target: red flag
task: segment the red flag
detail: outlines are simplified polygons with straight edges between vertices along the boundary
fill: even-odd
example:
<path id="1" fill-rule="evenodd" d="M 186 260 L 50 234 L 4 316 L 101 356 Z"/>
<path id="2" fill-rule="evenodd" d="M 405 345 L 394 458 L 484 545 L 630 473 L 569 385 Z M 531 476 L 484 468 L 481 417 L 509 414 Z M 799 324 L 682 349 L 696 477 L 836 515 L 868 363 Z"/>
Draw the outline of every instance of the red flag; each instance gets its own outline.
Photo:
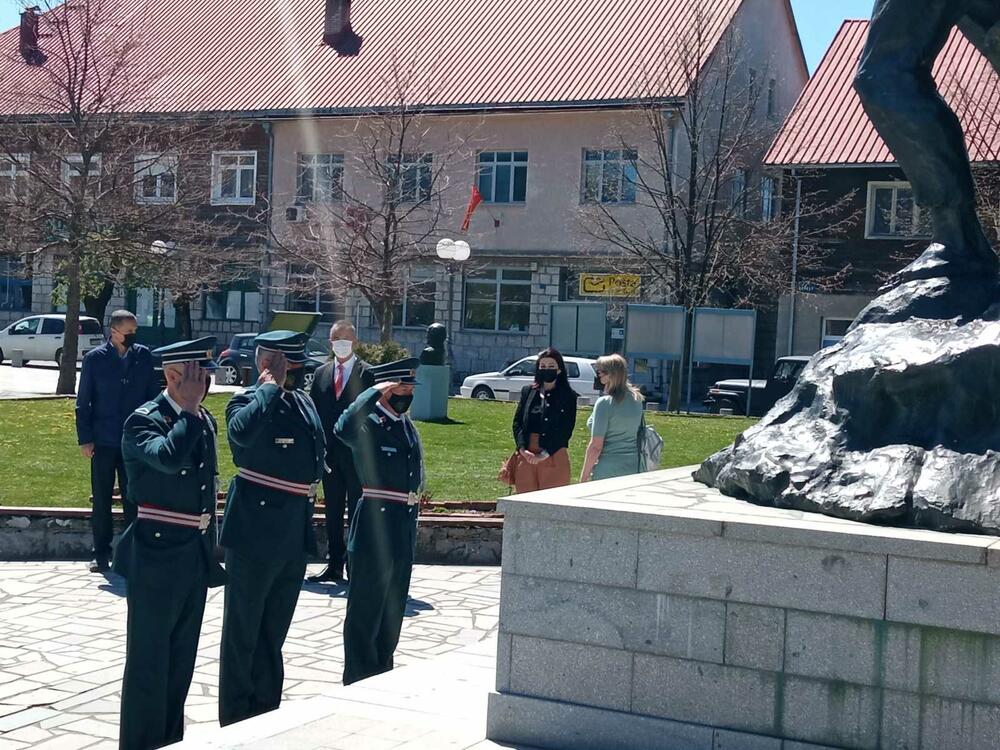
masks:
<path id="1" fill-rule="evenodd" d="M 481 194 L 476 185 L 473 185 L 471 194 L 467 209 L 464 218 L 461 229 L 463 233 L 468 231 L 470 226 L 471 218 L 474 212 L 483 199 Z"/>

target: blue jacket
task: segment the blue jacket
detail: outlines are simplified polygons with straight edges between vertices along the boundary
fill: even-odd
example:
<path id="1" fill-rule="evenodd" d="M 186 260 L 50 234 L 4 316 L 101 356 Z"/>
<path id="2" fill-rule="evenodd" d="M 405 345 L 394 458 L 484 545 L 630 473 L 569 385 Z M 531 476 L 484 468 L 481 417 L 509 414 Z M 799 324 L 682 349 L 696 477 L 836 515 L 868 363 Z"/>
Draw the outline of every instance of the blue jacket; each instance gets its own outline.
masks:
<path id="1" fill-rule="evenodd" d="M 93 443 L 98 446 L 121 447 L 124 422 L 136 409 L 156 397 L 160 390 L 150 350 L 143 345 L 133 345 L 124 359 L 119 357 L 114 345 L 110 341 L 85 355 L 83 361 L 76 406 L 76 425 L 79 444 Z"/>

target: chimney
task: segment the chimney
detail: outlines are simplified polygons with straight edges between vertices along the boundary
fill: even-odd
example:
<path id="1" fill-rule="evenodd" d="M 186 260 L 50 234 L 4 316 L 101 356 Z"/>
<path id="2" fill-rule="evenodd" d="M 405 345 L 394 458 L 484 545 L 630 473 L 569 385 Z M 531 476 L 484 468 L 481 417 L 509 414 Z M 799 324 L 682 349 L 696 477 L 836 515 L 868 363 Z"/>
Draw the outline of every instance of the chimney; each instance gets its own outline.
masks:
<path id="1" fill-rule="evenodd" d="M 363 41 L 362 37 L 355 34 L 351 26 L 350 16 L 351 0 L 325 0 L 325 13 L 323 42 L 334 49 L 341 56 L 358 56 Z"/>
<path id="2" fill-rule="evenodd" d="M 47 59 L 45 55 L 41 50 L 39 44 L 39 22 L 40 18 L 38 6 L 27 8 L 20 14 L 20 35 L 19 50 L 26 63 L 33 66 L 41 66 Z"/>

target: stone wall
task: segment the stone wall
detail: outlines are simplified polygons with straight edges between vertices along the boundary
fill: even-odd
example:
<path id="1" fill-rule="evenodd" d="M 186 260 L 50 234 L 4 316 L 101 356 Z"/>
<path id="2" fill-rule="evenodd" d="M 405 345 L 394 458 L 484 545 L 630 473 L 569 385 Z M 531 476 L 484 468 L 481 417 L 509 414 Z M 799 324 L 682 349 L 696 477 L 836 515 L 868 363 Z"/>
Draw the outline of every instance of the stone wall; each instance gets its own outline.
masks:
<path id="1" fill-rule="evenodd" d="M 89 559 L 92 538 L 88 512 L 76 510 L 34 508 L 28 509 L 6 508 L 0 510 L 0 561 L 71 559 Z M 417 562 L 480 565 L 497 565 L 500 561 L 502 530 L 502 519 L 473 519 L 433 515 L 421 518 L 418 529 Z M 318 547 L 323 554 L 326 550 L 326 532 L 323 519 L 317 516 L 315 525 Z M 116 509 L 114 524 L 116 536 L 123 530 L 123 516 Z"/>
<path id="2" fill-rule="evenodd" d="M 761 508 L 726 498 L 691 481 L 685 469 L 574 487 L 506 500 L 497 689 L 491 697 L 488 735 L 492 740 L 549 748 L 597 749 L 788 750 L 847 748 L 854 750 L 986 750 L 1000 745 L 1000 539 L 882 528 L 795 512 Z"/>

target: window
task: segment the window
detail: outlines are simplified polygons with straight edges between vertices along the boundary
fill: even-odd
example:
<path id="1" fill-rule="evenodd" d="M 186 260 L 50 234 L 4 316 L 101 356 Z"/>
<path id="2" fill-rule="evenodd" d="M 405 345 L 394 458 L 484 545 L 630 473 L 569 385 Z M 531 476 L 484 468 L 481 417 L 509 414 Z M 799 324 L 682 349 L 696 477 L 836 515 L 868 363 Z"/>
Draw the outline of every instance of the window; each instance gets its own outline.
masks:
<path id="1" fill-rule="evenodd" d="M 527 332 L 530 320 L 531 284 L 531 271 L 516 269 L 489 269 L 469 275 L 465 283 L 465 300 L 464 325 L 465 329 Z"/>
<path id="2" fill-rule="evenodd" d="M 866 228 L 866 238 L 925 238 L 931 235 L 930 217 L 929 212 L 924 211 L 915 203 L 909 182 L 887 182 L 881 183 L 871 182 L 868 187 L 868 198 Z"/>
<path id="3" fill-rule="evenodd" d="M 430 196 L 433 182 L 432 170 L 433 154 L 404 154 L 401 161 L 396 157 L 390 157 L 389 166 L 394 168 L 398 163 L 398 170 L 390 169 L 390 178 L 392 182 L 397 202 L 404 203 L 414 203 L 427 200 Z"/>
<path id="4" fill-rule="evenodd" d="M 30 165 L 30 156 L 26 154 L 15 154 L 11 155 L 0 155 L 0 197 L 13 195 L 19 184 L 19 180 L 23 181 L 27 176 L 26 171 Z"/>
<path id="5" fill-rule="evenodd" d="M 222 289 L 205 293 L 204 300 L 203 317 L 207 320 L 225 320 L 248 321 L 256 322 L 260 320 L 260 312 L 261 294 L 257 289 L 257 285 L 250 282 L 224 285 Z"/>
<path id="6" fill-rule="evenodd" d="M 584 203 L 634 203 L 636 195 L 637 171 L 637 151 L 632 148 L 622 150 L 585 150 L 584 155 L 582 198 Z"/>
<path id="7" fill-rule="evenodd" d="M 343 200 L 344 155 L 340 154 L 300 154 L 298 163 L 297 198 L 300 202 L 330 203 Z"/>
<path id="8" fill-rule="evenodd" d="M 167 289 L 145 287 L 134 290 L 135 297 L 133 306 L 139 327 L 151 328 L 160 327 L 175 328 L 175 308 L 173 304 L 171 292 Z"/>
<path id="9" fill-rule="evenodd" d="M 56 335 L 64 334 L 65 330 L 65 320 L 56 318 L 47 318 L 42 320 L 41 334 Z"/>
<path id="10" fill-rule="evenodd" d="M 177 155 L 155 154 L 141 154 L 136 157 L 135 166 L 135 199 L 138 204 L 167 204 L 174 203 L 177 198 L 177 183 L 178 159 Z"/>
<path id="11" fill-rule="evenodd" d="M 824 348 L 836 343 L 843 339 L 852 323 L 853 319 L 837 318 L 823 318 L 823 332 L 820 347 Z"/>
<path id="12" fill-rule="evenodd" d="M 99 181 L 101 174 L 101 154 L 96 154 L 90 157 L 89 170 L 85 176 L 84 171 L 84 162 L 82 154 L 70 154 L 64 157 L 61 167 L 63 183 L 74 193 L 80 193 L 84 188 L 84 180 L 87 180 L 87 188 L 97 191 L 99 190 Z"/>
<path id="13" fill-rule="evenodd" d="M 218 205 L 253 205 L 256 200 L 257 155 L 255 151 L 213 152 L 213 162 L 212 203 Z"/>
<path id="14" fill-rule="evenodd" d="M 534 376 L 536 365 L 536 358 L 532 357 L 520 361 L 511 366 L 504 374 L 506 377 L 515 377 Z"/>
<path id="15" fill-rule="evenodd" d="M 100 336 L 104 335 L 103 329 L 101 323 L 95 319 L 81 319 L 78 329 L 79 334 L 83 335 Z"/>
<path id="16" fill-rule="evenodd" d="M 771 78 L 768 83 L 767 100 L 767 117 L 772 118 L 776 116 L 777 112 L 777 83 L 775 79 Z"/>
<path id="17" fill-rule="evenodd" d="M 38 333 L 39 328 L 40 318 L 30 318 L 18 322 L 9 331 L 10 335 L 33 335 Z"/>
<path id="18" fill-rule="evenodd" d="M 397 305 L 394 310 L 393 325 L 403 327 L 425 327 L 434 322 L 435 314 L 436 280 L 433 268 L 422 268 L 418 267 L 410 269 L 407 275 L 403 300 L 401 305 Z"/>
<path id="19" fill-rule="evenodd" d="M 306 343 L 306 355 L 311 358 L 328 359 L 331 353 L 326 343 L 316 338 L 309 338 Z"/>
<path id="20" fill-rule="evenodd" d="M 498 151 L 494 152 L 480 152 L 478 159 L 478 188 L 485 202 L 502 203 L 524 203 L 526 199 L 526 187 L 528 163 L 528 153 L 524 151 Z"/>
<path id="21" fill-rule="evenodd" d="M 13 311 L 21 310 L 26 311 L 31 311 L 32 282 L 27 272 L 29 267 L 19 259 L 0 257 L 0 310 Z"/>
<path id="22" fill-rule="evenodd" d="M 775 181 L 773 177 L 769 176 L 765 176 L 761 178 L 761 217 L 763 222 L 768 223 L 773 220 L 776 214 L 775 209 Z"/>

